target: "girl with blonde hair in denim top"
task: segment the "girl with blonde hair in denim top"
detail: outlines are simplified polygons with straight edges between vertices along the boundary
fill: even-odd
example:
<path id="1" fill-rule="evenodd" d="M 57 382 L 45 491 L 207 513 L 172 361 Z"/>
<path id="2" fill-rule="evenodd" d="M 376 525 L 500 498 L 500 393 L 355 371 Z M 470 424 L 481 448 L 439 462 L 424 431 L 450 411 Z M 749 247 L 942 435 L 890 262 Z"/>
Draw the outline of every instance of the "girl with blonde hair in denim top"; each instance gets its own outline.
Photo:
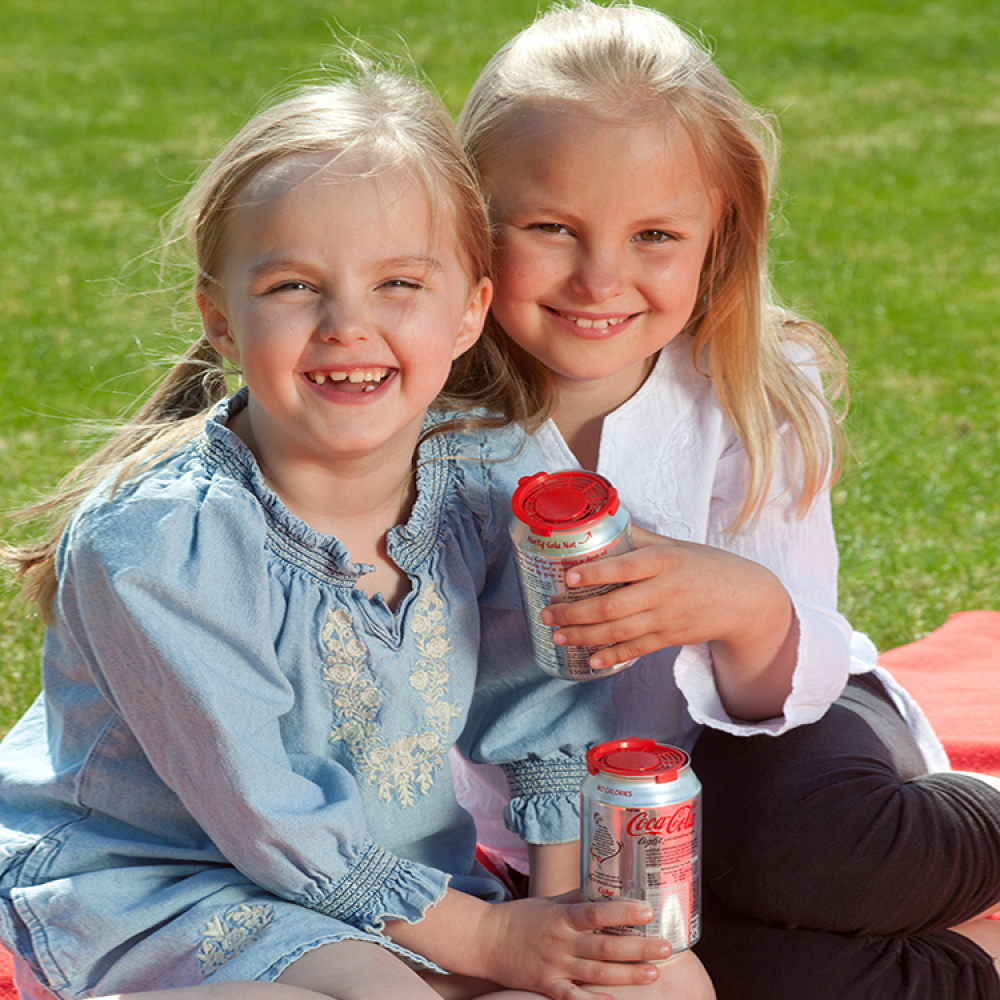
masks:
<path id="1" fill-rule="evenodd" d="M 389 70 L 364 69 L 352 79 L 306 89 L 256 116 L 213 161 L 180 210 L 195 251 L 203 333 L 142 410 L 42 508 L 60 522 L 39 544 L 7 551 L 47 618 L 42 694 L 0 746 L 0 941 L 14 953 L 17 985 L 26 999 L 136 995 L 174 1000 L 489 997 L 668 997 L 654 963 L 670 953 L 666 942 L 593 934 L 600 926 L 649 920 L 644 906 L 505 899 L 504 884 L 477 861 L 474 826 L 454 797 L 447 752 L 459 737 L 468 755 L 530 772 L 530 790 L 512 803 L 513 826 L 529 838 L 558 842 L 576 835 L 579 781 L 598 706 L 582 705 L 534 666 L 525 633 L 507 529 L 512 489 L 540 460 L 512 420 L 530 418 L 535 403 L 515 390 L 503 346 L 477 341 L 490 298 L 490 241 L 482 200 L 444 107 L 421 86 Z M 508 640 L 479 647 L 487 622 L 502 616 Z M 245 386 L 229 396 L 224 359 L 238 369 Z"/>

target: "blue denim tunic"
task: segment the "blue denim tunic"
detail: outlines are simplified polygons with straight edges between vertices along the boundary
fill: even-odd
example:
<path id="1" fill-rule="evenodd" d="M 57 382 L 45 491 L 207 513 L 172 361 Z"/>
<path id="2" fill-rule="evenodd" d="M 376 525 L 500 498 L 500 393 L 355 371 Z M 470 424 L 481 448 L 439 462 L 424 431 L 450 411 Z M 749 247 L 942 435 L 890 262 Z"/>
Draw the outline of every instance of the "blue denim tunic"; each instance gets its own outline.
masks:
<path id="1" fill-rule="evenodd" d="M 355 587 L 361 572 L 341 543 L 296 519 L 267 486 L 250 452 L 225 424 L 247 398 L 241 393 L 220 407 L 199 436 L 156 468 L 116 489 L 97 491 L 76 511 L 58 555 L 59 588 L 43 658 L 43 693 L 0 746 L 0 937 L 38 982 L 25 984 L 27 995 L 77 996 L 231 980 L 274 980 L 291 960 L 324 943 L 347 938 L 371 939 L 402 953 L 379 933 L 386 919 L 418 920 L 449 886 L 495 901 L 503 889 L 475 860 L 475 826 L 454 798 L 447 751 L 457 740 L 470 758 L 504 764 L 512 781 L 511 828 L 536 841 L 562 842 L 578 835 L 578 794 L 585 749 L 612 725 L 605 698 L 543 675 L 534 664 L 525 632 L 508 533 L 510 495 L 518 479 L 544 466 L 515 430 L 440 435 L 421 446 L 417 499 L 409 522 L 389 532 L 389 554 L 411 580 L 411 590 L 394 611 Z M 433 969 L 425 959 L 404 952 L 406 960 Z"/>

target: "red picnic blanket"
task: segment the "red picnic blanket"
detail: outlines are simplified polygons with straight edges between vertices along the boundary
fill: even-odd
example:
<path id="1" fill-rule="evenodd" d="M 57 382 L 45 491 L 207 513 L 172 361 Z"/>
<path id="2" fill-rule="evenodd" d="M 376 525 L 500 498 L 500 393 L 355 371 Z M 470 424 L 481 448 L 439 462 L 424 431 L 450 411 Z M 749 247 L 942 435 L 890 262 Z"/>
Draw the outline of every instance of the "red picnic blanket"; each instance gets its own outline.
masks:
<path id="1" fill-rule="evenodd" d="M 945 624 L 922 639 L 882 654 L 880 661 L 920 704 L 948 752 L 953 768 L 1000 775 L 1000 611 L 980 610 L 952 614 Z"/>
<path id="2" fill-rule="evenodd" d="M 943 626 L 921 639 L 883 654 L 879 660 L 918 701 L 941 739 L 956 770 L 971 770 L 1000 775 L 1000 611 L 979 610 L 952 614 Z M 0 948 L 0 1000 L 18 1000 L 12 981 L 11 957 Z"/>
<path id="3" fill-rule="evenodd" d="M 18 995 L 13 985 L 13 974 L 12 961 L 9 955 L 0 948 L 0 1000 L 18 1000 Z"/>

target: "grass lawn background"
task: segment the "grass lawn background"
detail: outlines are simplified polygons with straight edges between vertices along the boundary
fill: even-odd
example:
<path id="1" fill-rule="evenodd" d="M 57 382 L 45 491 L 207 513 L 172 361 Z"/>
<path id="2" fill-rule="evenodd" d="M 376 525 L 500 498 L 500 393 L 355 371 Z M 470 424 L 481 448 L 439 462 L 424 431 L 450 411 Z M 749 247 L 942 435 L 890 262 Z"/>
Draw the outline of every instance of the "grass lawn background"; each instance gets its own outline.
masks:
<path id="1" fill-rule="evenodd" d="M 658 7 L 707 36 L 724 71 L 756 102 L 777 112 L 786 148 L 774 245 L 776 286 L 786 302 L 830 328 L 851 362 L 850 456 L 833 498 L 842 554 L 841 599 L 845 614 L 884 649 L 910 641 L 940 625 L 952 611 L 1000 607 L 1000 347 L 997 330 L 1000 265 L 1000 173 L 997 162 L 1000 115 L 1000 39 L 993 0 L 949 4 L 911 0 L 760 0 L 682 0 Z M 330 2 L 141 0 L 123 6 L 116 0 L 5 0 L 0 83 L 0 512 L 31 500 L 73 466 L 90 423 L 118 414 L 155 378 L 191 329 L 192 313 L 176 318 L 172 295 L 150 294 L 157 277 L 143 256 L 155 245 L 158 219 L 179 199 L 195 171 L 272 91 L 293 80 L 314 77 L 341 30 L 398 53 L 402 39 L 454 112 L 490 52 L 535 15 L 535 5 L 521 0 Z M 5 731 L 37 691 L 41 630 L 37 617 L 0 590 L 0 732 Z M 19 530 L 1 515 L 0 530 L 9 539 Z"/>

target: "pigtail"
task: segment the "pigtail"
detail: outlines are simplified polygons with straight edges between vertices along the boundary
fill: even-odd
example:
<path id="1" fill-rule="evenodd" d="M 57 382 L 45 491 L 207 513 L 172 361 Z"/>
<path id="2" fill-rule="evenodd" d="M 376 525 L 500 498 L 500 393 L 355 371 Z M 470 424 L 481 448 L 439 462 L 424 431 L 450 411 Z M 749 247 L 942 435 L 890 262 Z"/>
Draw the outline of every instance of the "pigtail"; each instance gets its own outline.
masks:
<path id="1" fill-rule="evenodd" d="M 840 398 L 846 411 L 847 387 L 843 354 L 833 338 L 817 325 L 778 308 L 771 307 L 761 326 L 771 327 L 767 349 L 747 349 L 747 343 L 721 336 L 710 338 L 706 362 L 699 362 L 698 338 L 692 345 L 693 362 L 711 376 L 718 402 L 746 448 L 750 475 L 744 502 L 728 528 L 733 533 L 753 525 L 767 501 L 777 467 L 787 446 L 785 431 L 790 429 L 795 441 L 794 452 L 798 459 L 796 511 L 804 517 L 815 498 L 837 480 L 842 466 L 844 447 L 842 419 L 834 404 Z M 809 366 L 816 371 L 815 381 L 806 376 Z M 732 371 L 740 373 L 737 378 L 726 377 Z"/>
<path id="2" fill-rule="evenodd" d="M 16 521 L 43 525 L 41 538 L 33 543 L 0 546 L 0 556 L 20 581 L 22 598 L 37 605 L 44 621 L 48 621 L 57 586 L 55 563 L 60 540 L 75 510 L 92 490 L 114 473 L 111 490 L 173 454 L 202 428 L 208 411 L 228 395 L 224 361 L 203 335 L 195 342 L 169 372 L 137 413 L 117 430 L 108 441 L 66 476 L 51 495 L 15 513 Z"/>

